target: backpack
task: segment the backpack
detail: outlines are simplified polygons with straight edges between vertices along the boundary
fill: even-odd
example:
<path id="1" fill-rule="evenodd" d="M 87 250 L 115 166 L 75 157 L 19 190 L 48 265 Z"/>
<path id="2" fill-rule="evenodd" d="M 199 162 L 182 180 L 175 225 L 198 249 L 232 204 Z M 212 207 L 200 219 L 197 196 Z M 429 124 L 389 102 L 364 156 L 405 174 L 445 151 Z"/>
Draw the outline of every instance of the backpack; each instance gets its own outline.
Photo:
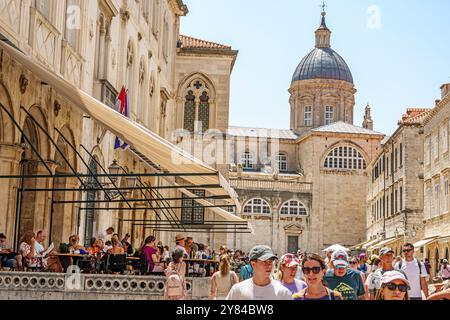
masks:
<path id="1" fill-rule="evenodd" d="M 421 262 L 417 259 L 414 259 L 417 261 L 419 268 L 419 275 L 421 278 L 422 274 L 422 266 Z M 402 271 L 402 268 L 403 258 L 399 263 L 398 269 L 401 271 Z"/>
<path id="2" fill-rule="evenodd" d="M 183 297 L 184 295 L 184 284 L 179 273 L 181 268 L 181 263 L 177 268 L 171 267 L 168 274 L 167 275 L 165 287 L 166 287 L 166 293 L 167 297 L 171 298 L 178 297 Z"/>

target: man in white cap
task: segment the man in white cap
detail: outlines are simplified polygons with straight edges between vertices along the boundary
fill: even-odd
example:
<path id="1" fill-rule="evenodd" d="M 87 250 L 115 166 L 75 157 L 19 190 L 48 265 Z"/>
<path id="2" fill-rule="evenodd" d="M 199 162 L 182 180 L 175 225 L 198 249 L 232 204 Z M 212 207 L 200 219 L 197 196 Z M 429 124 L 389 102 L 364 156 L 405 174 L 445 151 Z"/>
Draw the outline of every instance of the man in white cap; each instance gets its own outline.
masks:
<path id="1" fill-rule="evenodd" d="M 380 259 L 382 264 L 381 268 L 376 270 L 370 278 L 370 280 L 366 283 L 368 287 L 370 295 L 370 300 L 375 300 L 378 292 L 381 288 L 381 279 L 384 273 L 390 271 L 394 270 L 393 262 L 394 258 L 394 252 L 391 248 L 387 247 L 383 247 L 380 251 L 379 259 Z"/>
<path id="2" fill-rule="evenodd" d="M 360 272 L 349 268 L 348 255 L 344 250 L 337 250 L 332 254 L 331 262 L 333 269 L 326 272 L 324 280 L 327 284 L 329 289 L 337 291 L 341 294 L 344 300 L 365 300 L 365 287 Z"/>
<path id="3" fill-rule="evenodd" d="M 253 277 L 233 286 L 225 300 L 293 300 L 292 293 L 279 282 L 275 280 L 271 277 L 276 257 L 271 248 L 267 246 L 256 246 L 250 251 L 249 256 L 250 262 L 253 268 Z"/>

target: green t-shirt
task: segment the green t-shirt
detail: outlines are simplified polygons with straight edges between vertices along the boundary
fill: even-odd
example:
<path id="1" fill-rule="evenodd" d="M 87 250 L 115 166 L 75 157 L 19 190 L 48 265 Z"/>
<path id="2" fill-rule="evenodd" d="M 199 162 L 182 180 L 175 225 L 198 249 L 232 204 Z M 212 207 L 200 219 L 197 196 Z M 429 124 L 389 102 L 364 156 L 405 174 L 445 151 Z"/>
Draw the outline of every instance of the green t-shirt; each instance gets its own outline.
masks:
<path id="1" fill-rule="evenodd" d="M 324 279 L 329 289 L 337 291 L 342 295 L 344 300 L 358 300 L 358 297 L 365 295 L 365 290 L 363 282 L 359 271 L 356 271 L 348 268 L 346 274 L 342 277 L 338 277 L 334 275 L 334 270 L 329 270 L 327 271 Z"/>

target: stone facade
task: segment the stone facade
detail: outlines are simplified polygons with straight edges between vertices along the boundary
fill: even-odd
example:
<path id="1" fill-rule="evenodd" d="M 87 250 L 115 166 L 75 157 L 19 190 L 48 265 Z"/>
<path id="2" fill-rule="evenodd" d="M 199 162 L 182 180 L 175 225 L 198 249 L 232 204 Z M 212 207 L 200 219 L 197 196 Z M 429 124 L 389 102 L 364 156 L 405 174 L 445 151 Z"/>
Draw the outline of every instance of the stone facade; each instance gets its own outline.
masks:
<path id="1" fill-rule="evenodd" d="M 446 84 L 441 87 L 442 93 L 442 100 L 435 101 L 437 104 L 428 117 L 424 120 L 424 184 L 423 188 L 424 196 L 424 239 L 429 240 L 423 251 L 423 255 L 429 259 L 433 267 L 433 272 L 436 272 L 440 261 L 449 258 L 450 241 L 449 184 L 449 178 L 448 174 L 450 166 L 449 149 L 449 137 L 448 132 L 449 128 L 450 108 L 450 84 Z"/>
<path id="2" fill-rule="evenodd" d="M 203 105 L 203 114 L 209 115 L 208 129 L 218 128 L 224 131 L 228 127 L 229 89 L 230 75 L 238 53 L 225 46 L 218 48 L 207 42 L 200 48 L 193 48 L 190 42 L 201 41 L 193 38 L 185 44 L 187 38 L 179 34 L 180 18 L 189 12 L 181 0 L 143 0 L 55 1 L 7 0 L 0 3 L 0 34 L 34 61 L 41 63 L 50 71 L 61 76 L 86 93 L 116 110 L 116 98 L 122 87 L 128 89 L 129 117 L 164 138 L 177 143 L 173 133 L 183 126 L 184 97 L 187 86 L 199 80 L 208 86 L 209 102 Z M 87 173 L 89 168 L 103 174 L 115 159 L 127 172 L 148 173 L 152 170 L 132 150 L 114 151 L 115 135 L 95 121 L 84 115 L 77 106 L 71 105 L 64 96 L 64 92 L 57 92 L 14 61 L 6 53 L 0 51 L 0 101 L 5 110 L 0 110 L 0 173 L 6 175 L 19 174 L 22 169 L 27 174 L 70 173 L 74 172 Z M 82 242 L 88 243 L 91 236 L 96 236 L 112 225 L 119 234 L 133 234 L 133 246 L 139 247 L 143 239 L 154 231 L 120 219 L 156 219 L 155 210 L 143 210 L 145 203 L 139 202 L 133 203 L 133 211 L 109 210 L 111 204 L 94 204 L 96 210 L 88 213 L 78 204 L 55 204 L 51 209 L 51 201 L 91 200 L 103 200 L 106 195 L 100 191 L 92 194 L 73 192 L 29 192 L 19 193 L 20 183 L 18 179 L 0 179 L 0 200 L 6 205 L 1 214 L 0 231 L 6 234 L 8 243 L 16 245 L 23 231 L 47 229 L 56 245 L 67 240 L 70 235 L 79 234 Z M 25 180 L 24 188 L 79 188 L 81 182 L 75 178 L 59 179 Z M 158 239 L 169 245 L 173 244 L 174 232 L 155 232 Z M 143 178 L 143 183 L 163 186 L 168 184 L 159 178 Z M 182 197 L 180 192 L 162 190 L 162 197 Z M 9 116 L 8 111 L 29 140 L 25 141 Z M 182 210 L 174 209 L 172 213 L 180 219 Z M 206 233 L 205 238 L 214 246 L 214 238 Z M 45 132 L 56 142 L 53 146 Z M 137 194 L 131 194 L 132 198 L 142 198 Z M 218 247 L 226 240 L 218 239 Z M 117 182 L 123 186 L 125 178 Z M 206 209 L 206 216 L 213 215 Z"/>
<path id="3" fill-rule="evenodd" d="M 365 207 L 367 176 L 366 167 L 380 151 L 383 134 L 353 125 L 354 96 L 356 91 L 350 72 L 344 61 L 330 47 L 330 34 L 323 17 L 321 29 L 316 34 L 316 50 L 322 50 L 340 58 L 338 68 L 344 68 L 344 74 L 328 76 L 315 73 L 313 78 L 294 80 L 290 86 L 291 130 L 272 130 L 275 137 L 228 126 L 230 77 L 238 53 L 228 46 L 179 35 L 180 17 L 187 14 L 187 9 L 179 0 L 131 1 L 107 0 L 72 3 L 80 5 L 80 29 L 66 29 L 65 18 L 72 18 L 74 8 L 66 8 L 61 2 L 45 2 L 33 9 L 31 1 L 5 1 L 0 20 L 0 33 L 34 60 L 45 64 L 48 69 L 62 76 L 93 97 L 115 109 L 115 98 L 123 86 L 128 89 L 130 118 L 170 141 L 180 143 L 186 137 L 177 135 L 178 129 L 189 135 L 193 133 L 210 134 L 230 137 L 232 152 L 210 164 L 230 178 L 230 182 L 238 191 L 245 211 L 236 213 L 252 222 L 253 234 L 216 234 L 209 232 L 193 235 L 198 242 L 205 242 L 216 248 L 223 244 L 246 251 L 259 242 L 270 244 L 280 254 L 297 249 L 319 252 L 323 247 L 338 242 L 349 247 L 365 239 Z M 12 113 L 31 141 L 21 141 L 21 134 L 12 125 L 5 112 L 1 113 L 1 144 L 3 161 L 0 168 L 5 174 L 18 173 L 22 167 L 25 173 L 44 173 L 46 168 L 29 147 L 36 144 L 51 172 L 87 172 L 87 166 L 99 171 L 106 168 L 116 159 L 127 171 L 148 173 L 152 170 L 132 151 L 114 151 L 115 135 L 68 103 L 61 92 L 56 92 L 2 53 L 1 64 L 2 105 Z M 49 229 L 55 243 L 66 241 L 70 234 L 78 233 L 85 242 L 111 225 L 121 234 L 132 233 L 134 246 L 138 246 L 144 237 L 153 231 L 121 219 L 156 219 L 155 211 L 141 209 L 145 203 L 135 203 L 133 211 L 109 210 L 100 203 L 92 213 L 80 209 L 79 205 L 59 204 L 51 210 L 51 199 L 70 200 L 81 196 L 76 193 L 37 194 L 30 191 L 17 199 L 18 180 L 2 180 L 1 199 L 7 199 L 6 219 L 0 219 L 0 230 L 7 234 L 9 243 L 17 243 L 20 234 L 26 230 Z M 29 181 L 25 187 L 33 189 L 42 187 L 79 188 L 78 180 L 49 180 Z M 264 208 L 268 204 L 270 214 L 255 215 L 244 208 L 254 199 L 264 200 Z M 243 154 L 256 147 L 252 169 L 242 168 Z M 28 27 L 17 28 L 11 20 L 7 10 L 13 10 Z M 156 232 L 157 238 L 170 245 L 175 234 L 171 232 Z M 62 153 L 46 139 L 38 124 L 46 128 Z M 144 182 L 163 186 L 167 183 L 158 178 L 145 178 Z M 180 192 L 164 191 L 163 196 L 180 197 Z M 104 199 L 103 193 L 89 194 L 90 199 Z M 32 121 L 19 106 L 24 106 L 37 121 Z M 205 219 L 220 219 L 206 209 Z M 183 210 L 175 209 L 173 213 L 181 219 Z M 69 143 L 75 146 L 82 159 L 76 156 Z M 61 155 L 68 155 L 70 167 Z M 311 103 L 311 112 L 305 109 Z"/>
<path id="4" fill-rule="evenodd" d="M 403 243 L 408 242 L 415 243 L 423 238 L 423 149 L 423 120 L 431 109 L 408 109 L 406 114 L 399 123 L 399 127 L 393 135 L 384 143 L 381 151 L 369 166 L 368 171 L 370 175 L 367 202 L 367 239 L 375 242 L 367 249 L 375 251 L 380 248 L 377 244 L 383 241 L 383 245 L 392 247 L 397 255 L 401 255 L 401 247 Z"/>

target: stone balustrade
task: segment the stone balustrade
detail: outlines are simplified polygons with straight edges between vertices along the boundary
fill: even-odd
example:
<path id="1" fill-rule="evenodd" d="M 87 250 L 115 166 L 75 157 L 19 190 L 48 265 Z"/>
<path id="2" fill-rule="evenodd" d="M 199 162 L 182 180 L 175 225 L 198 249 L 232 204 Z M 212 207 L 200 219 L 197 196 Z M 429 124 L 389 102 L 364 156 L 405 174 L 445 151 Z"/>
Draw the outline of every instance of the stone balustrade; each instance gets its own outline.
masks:
<path id="1" fill-rule="evenodd" d="M 95 299 L 110 300 L 159 300 L 163 299 L 165 287 L 165 277 L 154 276 L 115 275 L 77 274 L 32 273 L 24 272 L 0 272 L 0 300 L 9 300 L 14 299 L 28 300 L 33 299 L 42 300 L 46 299 L 57 300 L 66 300 L 70 299 L 81 300 Z M 190 299 L 196 300 L 207 299 L 210 288 L 210 278 L 187 278 L 187 286 Z"/>
<path id="2" fill-rule="evenodd" d="M 232 187 L 236 189 L 255 190 L 274 190 L 296 192 L 308 192 L 308 193 L 312 191 L 312 184 L 308 183 L 295 182 L 281 181 L 277 181 L 271 180 L 273 181 L 263 180 L 244 180 L 246 179 L 238 180 L 230 179 L 230 183 Z"/>

